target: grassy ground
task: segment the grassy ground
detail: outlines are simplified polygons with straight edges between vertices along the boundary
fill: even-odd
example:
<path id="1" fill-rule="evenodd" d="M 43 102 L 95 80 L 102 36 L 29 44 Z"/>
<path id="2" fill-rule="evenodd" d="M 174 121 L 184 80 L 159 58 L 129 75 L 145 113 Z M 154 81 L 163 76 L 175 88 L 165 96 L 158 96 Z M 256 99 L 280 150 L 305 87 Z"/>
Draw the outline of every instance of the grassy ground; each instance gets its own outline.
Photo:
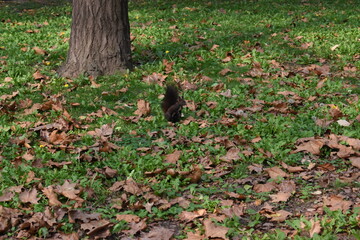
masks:
<path id="1" fill-rule="evenodd" d="M 130 18 L 133 41 L 133 60 L 137 68 L 125 75 L 90 78 L 63 79 L 57 76 L 56 71 L 66 57 L 70 33 L 71 9 L 67 4 L 45 6 L 39 3 L 9 4 L 1 3 L 0 14 L 0 192 L 0 233 L 3 239 L 35 237 L 57 239 L 95 238 L 122 239 L 267 239 L 360 239 L 359 208 L 360 127 L 359 102 L 360 37 L 358 1 L 159 1 L 130 1 Z M 173 125 L 166 122 L 159 107 L 165 84 L 177 84 L 187 102 L 182 122 Z M 138 100 L 145 100 L 151 109 L 138 109 Z"/>

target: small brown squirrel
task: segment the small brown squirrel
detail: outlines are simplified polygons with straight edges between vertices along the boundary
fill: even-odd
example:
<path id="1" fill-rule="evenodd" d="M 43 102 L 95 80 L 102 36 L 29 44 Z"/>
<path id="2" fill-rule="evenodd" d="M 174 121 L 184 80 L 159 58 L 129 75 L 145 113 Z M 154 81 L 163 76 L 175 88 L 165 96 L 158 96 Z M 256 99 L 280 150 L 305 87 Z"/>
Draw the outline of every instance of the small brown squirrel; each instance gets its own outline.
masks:
<path id="1" fill-rule="evenodd" d="M 169 85 L 171 86 L 167 86 L 164 99 L 163 100 L 161 105 L 164 113 L 167 120 L 174 123 L 180 121 L 182 107 L 187 104 L 186 103 L 184 99 L 180 97 L 177 89 L 175 86 Z"/>

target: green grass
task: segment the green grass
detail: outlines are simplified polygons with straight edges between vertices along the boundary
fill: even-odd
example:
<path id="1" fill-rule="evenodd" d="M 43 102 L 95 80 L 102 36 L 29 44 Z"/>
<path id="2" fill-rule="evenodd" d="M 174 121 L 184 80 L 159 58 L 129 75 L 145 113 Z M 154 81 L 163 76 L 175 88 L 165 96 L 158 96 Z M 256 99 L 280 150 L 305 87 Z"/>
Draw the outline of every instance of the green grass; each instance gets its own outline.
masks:
<path id="1" fill-rule="evenodd" d="M 218 213 L 223 207 L 222 200 L 232 200 L 237 204 L 244 203 L 247 209 L 242 216 L 227 217 L 221 224 L 229 228 L 228 237 L 232 239 L 286 239 L 286 233 L 294 233 L 294 239 L 310 239 L 311 219 L 319 220 L 322 231 L 311 239 L 333 239 L 344 237 L 355 239 L 359 237 L 358 212 L 352 207 L 346 211 L 319 211 L 316 215 L 307 216 L 305 207 L 314 209 L 314 201 L 322 201 L 321 197 L 342 194 L 355 205 L 359 203 L 349 189 L 360 188 L 357 180 L 345 184 L 339 180 L 357 170 L 347 160 L 334 157 L 331 149 L 323 148 L 320 156 L 303 153 L 292 153 L 299 138 L 310 137 L 324 137 L 330 133 L 359 139 L 360 122 L 355 118 L 359 115 L 360 105 L 357 96 L 360 92 L 359 74 L 360 64 L 359 58 L 360 40 L 358 1 L 180 1 L 161 0 L 153 2 L 139 0 L 130 2 L 130 19 L 132 35 L 136 37 L 132 44 L 135 69 L 127 74 L 100 77 L 95 80 L 99 87 L 94 87 L 86 76 L 70 79 L 60 78 L 55 71 L 66 59 L 71 20 L 71 7 L 65 3 L 46 6 L 32 3 L 0 5 L 0 97 L 18 91 L 18 96 L 0 99 L 0 192 L 4 193 L 11 187 L 22 185 L 22 189 L 15 193 L 11 201 L 3 201 L 0 205 L 12 209 L 19 209 L 29 219 L 35 212 L 44 212 L 48 207 L 54 214 L 56 209 L 42 191 L 45 186 L 61 187 L 66 180 L 76 185 L 77 195 L 84 200 L 80 206 L 76 199 L 70 199 L 57 192 L 59 200 L 67 210 L 74 209 L 88 213 L 100 213 L 103 219 L 110 221 L 113 237 L 121 237 L 130 226 L 125 222 L 116 220 L 116 214 L 134 214 L 154 224 L 164 221 L 175 222 L 180 227 L 175 238 L 184 239 L 189 231 L 205 232 L 201 217 L 188 224 L 178 220 L 180 212 L 206 209 L 207 213 Z M 276 211 L 282 209 L 295 213 L 283 223 L 270 222 L 254 201 L 270 202 L 269 193 L 257 193 L 252 189 L 253 185 L 270 181 L 267 174 L 250 172 L 246 167 L 255 163 L 267 167 L 280 166 L 281 162 L 306 169 L 309 164 L 306 160 L 322 165 L 332 164 L 336 171 L 306 170 L 306 174 L 314 178 L 304 180 L 298 173 L 291 173 L 289 178 L 296 182 L 296 191 L 287 203 L 271 203 Z M 164 91 L 164 87 L 143 82 L 142 78 L 153 73 L 167 75 L 166 83 L 179 82 L 183 87 L 182 96 L 196 104 L 196 110 L 183 109 L 184 119 L 191 117 L 196 119 L 187 124 L 180 123 L 173 126 L 166 122 L 161 111 L 159 97 Z M 46 225 L 35 227 L 31 235 L 46 238 L 56 234 L 78 232 L 83 239 L 86 235 L 79 220 L 72 222 L 66 214 L 52 226 Z M 64 132 L 70 141 L 52 144 L 47 140 L 54 127 L 40 131 L 32 128 L 60 122 L 59 133 Z M 113 183 L 131 178 L 143 187 L 140 194 L 132 194 L 122 188 L 116 191 L 109 190 Z M 331 108 L 337 108 L 344 114 L 340 118 L 351 122 L 350 127 L 341 126 L 335 121 L 326 127 L 317 126 L 315 119 L 332 119 Z M 138 99 L 149 101 L 151 108 L 150 119 L 141 118 L 134 124 L 128 117 L 134 116 Z M 173 176 L 165 172 L 170 168 L 178 172 L 191 170 L 198 164 L 204 171 L 200 182 L 191 184 L 186 174 Z M 24 203 L 18 198 L 21 191 L 37 188 L 38 204 Z M 38 109 L 28 115 L 24 112 L 36 103 L 43 104 L 51 100 L 61 102 L 61 108 Z M 303 73 L 304 69 L 314 64 L 330 66 L 330 75 L 320 76 L 313 72 Z M 230 143 L 240 149 L 240 159 L 228 162 L 222 160 L 229 148 Z M 88 135 L 88 131 L 96 131 L 106 124 L 115 124 L 111 136 Z M 175 165 L 166 163 L 165 156 L 179 149 L 183 153 Z M 9 238 L 18 236 L 19 223 L 4 232 Z M 164 205 L 179 197 L 183 197 L 190 202 L 187 206 L 175 203 Z M 165 72 L 164 59 L 175 63 L 169 73 Z M 244 200 L 226 195 L 224 191 L 244 195 Z M 106 167 L 118 171 L 114 177 L 106 175 Z M 46 79 L 36 80 L 32 75 L 38 70 Z M 33 47 L 38 47 L 46 51 L 46 55 L 35 54 Z M 108 142 L 119 146 L 110 150 L 102 149 Z M 122 209 L 113 208 L 114 199 L 120 199 Z M 114 110 L 118 115 L 105 114 L 103 107 Z M 195 85 L 195 89 L 186 89 L 187 82 Z M 343 68 L 357 68 L 356 72 L 347 72 Z M 233 58 L 228 62 L 221 61 L 230 54 Z M 318 87 L 319 80 L 327 78 L 322 87 Z M 221 95 L 227 90 L 231 90 L 231 97 Z M 232 70 L 224 75 L 219 73 L 226 68 Z M 158 169 L 163 171 L 152 175 L 147 173 Z M 29 161 L 23 158 L 26 153 L 33 157 Z M 278 94 L 288 90 L 294 95 Z M 306 43 L 311 43 L 307 49 L 300 47 Z M 322 196 L 313 195 L 320 188 Z M 66 117 L 64 109 L 70 114 L 72 120 Z M 151 212 L 144 207 L 152 203 Z M 240 116 L 233 116 L 236 111 L 241 112 Z M 256 66 L 260 66 L 261 72 L 256 72 Z M 251 141 L 260 136 L 261 141 Z M 28 177 L 31 172 L 35 174 L 33 178 Z M 118 90 L 128 88 L 126 92 Z M 151 198 L 146 193 L 156 196 Z"/>

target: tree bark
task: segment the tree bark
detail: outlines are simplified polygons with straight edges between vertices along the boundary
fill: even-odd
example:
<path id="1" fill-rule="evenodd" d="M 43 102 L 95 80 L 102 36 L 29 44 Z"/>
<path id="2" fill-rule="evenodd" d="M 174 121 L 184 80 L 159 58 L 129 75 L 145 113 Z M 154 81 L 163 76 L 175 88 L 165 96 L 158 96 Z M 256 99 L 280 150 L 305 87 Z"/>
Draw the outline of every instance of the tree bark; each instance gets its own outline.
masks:
<path id="1" fill-rule="evenodd" d="M 81 74 L 93 76 L 112 74 L 132 68 L 131 57 L 130 30 L 128 15 L 128 0 L 73 0 L 72 23 L 71 29 L 70 44 L 67 59 L 64 65 L 58 71 L 60 76 L 72 78 Z"/>

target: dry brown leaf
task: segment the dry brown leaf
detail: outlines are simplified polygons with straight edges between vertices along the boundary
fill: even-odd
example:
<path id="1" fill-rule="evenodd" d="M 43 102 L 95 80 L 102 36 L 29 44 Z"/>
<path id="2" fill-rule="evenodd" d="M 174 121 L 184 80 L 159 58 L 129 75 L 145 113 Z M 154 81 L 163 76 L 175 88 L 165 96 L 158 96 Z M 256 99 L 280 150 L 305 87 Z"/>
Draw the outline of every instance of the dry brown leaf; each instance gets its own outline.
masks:
<path id="1" fill-rule="evenodd" d="M 253 171 L 257 173 L 261 173 L 263 169 L 263 166 L 259 164 L 253 164 L 248 166 L 248 169 L 251 173 Z"/>
<path id="2" fill-rule="evenodd" d="M 165 162 L 167 163 L 176 164 L 180 157 L 182 153 L 183 152 L 179 150 L 175 150 L 173 153 L 169 154 L 168 153 L 165 157 Z"/>
<path id="3" fill-rule="evenodd" d="M 0 202 L 6 202 L 12 200 L 15 194 L 14 192 L 6 191 L 8 192 L 3 192 L 3 195 L 0 196 Z M 0 226 L 0 234 L 1 232 L 2 226 L 1 228 Z"/>
<path id="4" fill-rule="evenodd" d="M 134 113 L 135 115 L 140 116 L 147 116 L 151 111 L 149 102 L 148 102 L 144 100 L 140 99 L 141 100 L 138 100 L 137 104 L 137 108 L 138 108 Z"/>
<path id="5" fill-rule="evenodd" d="M 200 166 L 198 165 L 194 165 L 190 173 L 186 175 L 186 178 L 189 178 L 191 183 L 198 183 L 200 181 L 203 174 L 203 172 Z"/>
<path id="6" fill-rule="evenodd" d="M 24 191 L 19 194 L 19 198 L 21 202 L 26 203 L 38 204 L 38 200 L 41 199 L 36 197 L 37 195 L 38 194 L 36 189 L 34 187 L 33 189 Z"/>
<path id="7" fill-rule="evenodd" d="M 239 217 L 244 215 L 246 207 L 245 205 L 233 205 L 235 206 L 231 206 L 231 208 L 224 208 L 220 211 L 228 217 L 231 218 L 235 216 Z"/>
<path id="8" fill-rule="evenodd" d="M 327 80 L 327 78 L 325 78 L 321 80 L 317 83 L 316 89 L 318 89 L 322 88 Z"/>
<path id="9" fill-rule="evenodd" d="M 164 75 L 160 73 L 156 73 L 154 72 L 153 74 L 149 75 L 143 77 L 143 81 L 147 83 L 151 84 L 155 83 L 161 85 L 159 86 L 163 86 L 163 82 L 164 84 L 166 77 L 167 79 L 167 75 Z"/>
<path id="10" fill-rule="evenodd" d="M 145 229 L 147 227 L 146 220 L 144 219 L 137 223 L 133 222 L 132 222 L 129 224 L 130 230 L 125 230 L 122 232 L 127 233 L 130 235 L 134 235 L 140 231 Z"/>
<path id="11" fill-rule="evenodd" d="M 114 192 L 118 191 L 122 189 L 125 183 L 125 181 L 118 181 L 114 183 L 109 189 L 110 191 Z"/>
<path id="12" fill-rule="evenodd" d="M 117 215 L 116 216 L 116 220 L 121 221 L 123 220 L 129 223 L 132 222 L 138 222 L 142 219 L 136 215 L 130 214 L 119 214 Z"/>
<path id="13" fill-rule="evenodd" d="M 261 141 L 263 139 L 259 136 L 251 140 L 252 143 L 256 143 Z"/>
<path id="14" fill-rule="evenodd" d="M 281 210 L 277 211 L 270 215 L 271 219 L 271 221 L 280 222 L 286 221 L 287 217 L 292 215 L 293 214 L 289 212 L 284 210 Z"/>
<path id="15" fill-rule="evenodd" d="M 279 177 L 284 178 L 290 176 L 278 167 L 275 166 L 275 167 L 263 169 L 269 174 L 270 178 L 274 179 L 278 179 Z"/>
<path id="16" fill-rule="evenodd" d="M 94 77 L 93 76 L 89 76 L 89 80 L 91 84 L 92 89 L 93 88 L 97 88 L 101 87 L 101 84 L 96 83 Z"/>
<path id="17" fill-rule="evenodd" d="M 220 75 L 224 76 L 230 72 L 233 72 L 231 69 L 227 68 L 224 69 L 219 72 Z"/>
<path id="18" fill-rule="evenodd" d="M 200 209 L 192 212 L 184 211 L 179 214 L 179 219 L 182 221 L 189 222 L 195 219 L 196 218 L 203 216 L 206 214 L 206 210 L 204 209 Z"/>
<path id="19" fill-rule="evenodd" d="M 323 200 L 324 206 L 329 207 L 330 210 L 333 211 L 340 210 L 344 212 L 345 213 L 350 207 L 353 203 L 353 202 L 345 200 L 344 199 L 342 196 L 338 195 L 333 195 L 329 197 L 325 196 L 324 195 Z"/>
<path id="20" fill-rule="evenodd" d="M 35 158 L 33 154 L 32 156 L 32 154 L 28 152 L 23 155 L 22 156 L 23 159 L 27 161 L 30 161 L 34 159 Z"/>
<path id="21" fill-rule="evenodd" d="M 258 193 L 265 192 L 270 192 L 274 189 L 276 188 L 276 183 L 274 182 L 269 182 L 265 184 L 255 184 L 253 188 L 254 191 Z"/>
<path id="22" fill-rule="evenodd" d="M 97 220 L 86 223 L 81 224 L 80 228 L 83 230 L 87 231 L 87 234 L 90 236 L 95 235 L 95 233 L 98 238 L 100 233 L 106 232 L 111 224 L 109 221 L 102 219 L 101 220 Z M 105 239 L 107 237 L 106 235 L 110 235 L 110 231 L 108 231 L 108 234 L 105 234 L 105 236 L 102 235 L 103 238 L 101 239 Z"/>
<path id="23" fill-rule="evenodd" d="M 52 187 L 51 185 L 49 186 L 44 188 L 42 191 L 49 200 L 49 205 L 52 206 L 60 206 L 63 204 L 58 200 L 57 195 L 54 191 L 53 185 Z"/>
<path id="24" fill-rule="evenodd" d="M 11 99 L 18 95 L 19 93 L 19 91 L 17 91 L 13 92 L 13 93 L 8 95 L 4 95 L 0 96 L 0 100 L 4 100 Z"/>
<path id="25" fill-rule="evenodd" d="M 293 173 L 295 173 L 305 171 L 301 166 L 294 167 L 290 166 L 283 162 L 281 162 L 281 164 L 284 169 L 288 170 L 288 172 Z"/>
<path id="26" fill-rule="evenodd" d="M 187 231 L 187 238 L 183 240 L 201 240 L 205 239 L 205 236 L 198 232 L 193 233 L 189 231 L 188 233 Z"/>
<path id="27" fill-rule="evenodd" d="M 277 186 L 279 191 L 281 192 L 294 193 L 296 189 L 296 186 L 294 181 L 290 180 L 285 180 L 278 184 L 278 186 Z"/>
<path id="28" fill-rule="evenodd" d="M 156 226 L 151 229 L 150 232 L 142 234 L 141 237 L 141 239 L 152 240 L 170 240 L 174 234 L 176 232 L 172 229 L 167 228 L 160 226 Z"/>
<path id="29" fill-rule="evenodd" d="M 99 220 L 101 215 L 99 214 L 101 213 L 86 213 L 81 210 L 71 209 L 73 210 L 68 211 L 69 222 L 72 223 L 78 222 L 76 221 L 79 220 L 83 223 L 88 223 L 91 221 L 95 220 Z"/>
<path id="30" fill-rule="evenodd" d="M 295 153 L 303 151 L 309 152 L 315 155 L 319 155 L 320 154 L 320 150 L 324 145 L 324 141 L 322 140 L 313 139 L 309 141 L 301 143 L 298 147 L 297 145 L 297 149 L 293 151 Z"/>
<path id="31" fill-rule="evenodd" d="M 35 172 L 31 171 L 29 171 L 27 175 L 26 182 L 26 183 L 30 183 L 33 179 L 34 181 L 35 176 Z"/>
<path id="32" fill-rule="evenodd" d="M 313 237 L 315 233 L 316 234 L 320 234 L 321 230 L 321 225 L 319 220 L 315 221 L 312 218 L 310 221 L 312 225 L 310 231 L 309 230 L 310 237 Z"/>
<path id="33" fill-rule="evenodd" d="M 223 226 L 219 226 L 214 223 L 211 219 L 205 219 L 203 223 L 204 225 L 205 232 L 205 236 L 208 238 L 220 238 L 225 240 L 229 240 L 228 239 L 226 236 L 227 232 L 228 232 L 229 228 Z"/>
<path id="34" fill-rule="evenodd" d="M 36 54 L 42 55 L 46 55 L 48 53 L 46 51 L 38 47 L 33 47 L 32 49 L 34 50 Z"/>
<path id="35" fill-rule="evenodd" d="M 354 167 L 356 167 L 360 169 L 360 157 L 350 157 L 349 159 L 351 163 Z"/>
<path id="36" fill-rule="evenodd" d="M 60 194 L 61 194 L 66 197 L 72 200 L 76 200 L 77 201 L 81 204 L 84 200 L 77 195 L 80 194 L 81 191 L 77 189 L 76 190 L 77 184 L 78 183 L 70 183 L 67 179 L 62 186 L 57 186 L 57 187 L 56 191 Z"/>
<path id="37" fill-rule="evenodd" d="M 130 178 L 126 180 L 124 186 L 123 186 L 125 191 L 134 195 L 138 195 L 142 193 L 143 192 L 137 183 L 131 178 Z"/>
<path id="38" fill-rule="evenodd" d="M 288 201 L 289 197 L 290 198 L 292 194 L 288 192 L 280 192 L 276 194 L 273 194 L 269 195 L 272 200 L 270 201 L 273 202 L 284 202 Z"/>
<path id="39" fill-rule="evenodd" d="M 225 156 L 221 157 L 220 159 L 226 162 L 233 162 L 231 161 L 236 160 L 240 159 L 239 152 L 240 154 L 240 149 L 233 147 L 234 148 L 230 148 Z"/>

